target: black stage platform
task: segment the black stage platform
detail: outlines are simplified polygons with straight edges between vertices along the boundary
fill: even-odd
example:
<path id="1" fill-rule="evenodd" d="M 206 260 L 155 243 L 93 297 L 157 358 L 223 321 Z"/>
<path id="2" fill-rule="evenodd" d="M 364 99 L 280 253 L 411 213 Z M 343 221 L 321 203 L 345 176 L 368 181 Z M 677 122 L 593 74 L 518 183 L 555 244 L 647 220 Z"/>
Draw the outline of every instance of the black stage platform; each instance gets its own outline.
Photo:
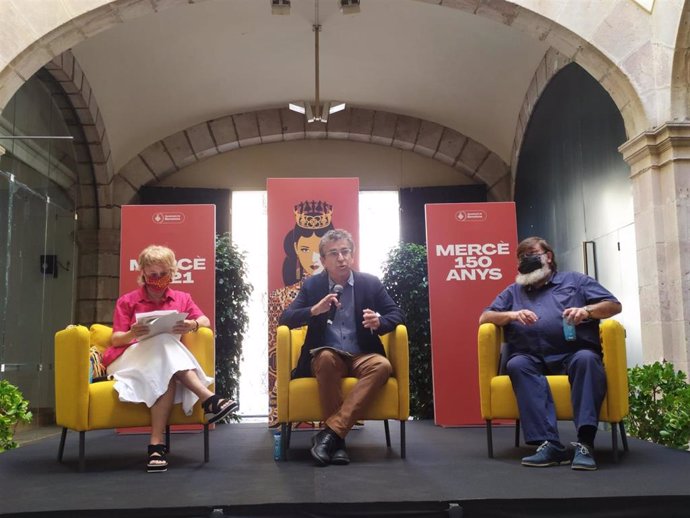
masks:
<path id="1" fill-rule="evenodd" d="M 312 432 L 294 432 L 288 462 L 273 461 L 273 437 L 264 424 L 223 424 L 211 433 L 211 461 L 204 465 L 202 434 L 174 434 L 169 471 L 153 475 L 145 472 L 146 436 L 117 436 L 113 430 L 86 433 L 86 472 L 77 473 L 78 433 L 68 433 L 64 464 L 57 463 L 58 435 L 0 454 L 0 516 L 89 516 L 252 517 L 265 516 L 308 517 L 386 516 L 453 517 L 624 517 L 690 517 L 690 454 L 629 438 L 630 451 L 613 464 L 609 433 L 599 433 L 597 459 L 601 468 L 595 472 L 576 472 L 565 466 L 544 469 L 520 467 L 519 459 L 533 450 L 527 447 L 513 448 L 513 427 L 494 429 L 495 459 L 487 458 L 484 428 L 439 428 L 428 422 L 407 422 L 407 460 L 399 459 L 398 423 L 391 423 L 393 449 L 386 449 L 382 422 L 371 422 L 349 434 L 348 444 L 352 465 L 321 468 L 313 466 L 307 449 Z M 572 423 L 562 423 L 563 440 L 572 440 Z"/>

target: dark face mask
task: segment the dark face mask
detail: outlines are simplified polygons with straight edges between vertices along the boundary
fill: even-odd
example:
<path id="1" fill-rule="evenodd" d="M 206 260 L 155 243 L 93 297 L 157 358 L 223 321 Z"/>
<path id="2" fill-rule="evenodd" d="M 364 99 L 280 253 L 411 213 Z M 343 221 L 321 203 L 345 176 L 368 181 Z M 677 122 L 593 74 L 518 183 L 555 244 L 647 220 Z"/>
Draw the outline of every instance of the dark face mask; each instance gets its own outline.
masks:
<path id="1" fill-rule="evenodd" d="M 519 263 L 518 269 L 519 273 L 523 274 L 527 274 L 540 269 L 543 266 L 541 260 L 541 255 L 534 255 L 530 256 L 526 256 L 522 257 Z"/>

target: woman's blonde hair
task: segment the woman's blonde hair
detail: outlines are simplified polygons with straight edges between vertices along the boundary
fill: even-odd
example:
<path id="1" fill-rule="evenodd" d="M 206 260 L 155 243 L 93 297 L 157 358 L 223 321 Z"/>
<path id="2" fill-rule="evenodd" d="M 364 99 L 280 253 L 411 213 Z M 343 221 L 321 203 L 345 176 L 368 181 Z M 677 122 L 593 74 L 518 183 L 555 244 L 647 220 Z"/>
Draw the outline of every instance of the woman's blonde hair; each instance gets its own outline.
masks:
<path id="1" fill-rule="evenodd" d="M 165 266 L 173 276 L 177 271 L 176 258 L 174 252 L 168 247 L 157 245 L 150 245 L 141 251 L 138 260 L 138 269 L 140 273 L 138 280 L 139 285 L 145 285 L 145 280 L 143 271 L 145 267 L 156 265 Z"/>

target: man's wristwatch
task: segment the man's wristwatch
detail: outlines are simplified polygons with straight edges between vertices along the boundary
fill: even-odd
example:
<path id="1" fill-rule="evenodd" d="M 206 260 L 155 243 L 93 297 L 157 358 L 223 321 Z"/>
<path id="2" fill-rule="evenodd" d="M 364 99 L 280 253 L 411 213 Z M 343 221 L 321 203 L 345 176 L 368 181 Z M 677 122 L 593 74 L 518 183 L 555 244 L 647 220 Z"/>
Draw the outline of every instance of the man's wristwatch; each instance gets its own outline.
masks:
<path id="1" fill-rule="evenodd" d="M 582 308 L 587 312 L 587 318 L 592 318 L 592 307 L 588 305 Z"/>

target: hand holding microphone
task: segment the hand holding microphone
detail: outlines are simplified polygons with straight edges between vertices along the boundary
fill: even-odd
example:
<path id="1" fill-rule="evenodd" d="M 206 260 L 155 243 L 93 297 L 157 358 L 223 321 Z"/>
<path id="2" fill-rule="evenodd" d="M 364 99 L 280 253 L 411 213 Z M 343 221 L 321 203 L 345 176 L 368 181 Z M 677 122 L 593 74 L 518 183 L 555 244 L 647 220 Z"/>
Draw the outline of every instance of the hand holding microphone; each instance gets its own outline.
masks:
<path id="1" fill-rule="evenodd" d="M 343 291 L 343 286 L 337 284 L 333 286 L 331 293 L 335 295 L 335 301 L 331 300 L 331 304 L 328 312 L 327 321 L 327 325 L 332 325 L 335 315 L 337 308 L 338 308 L 340 299 Z"/>

